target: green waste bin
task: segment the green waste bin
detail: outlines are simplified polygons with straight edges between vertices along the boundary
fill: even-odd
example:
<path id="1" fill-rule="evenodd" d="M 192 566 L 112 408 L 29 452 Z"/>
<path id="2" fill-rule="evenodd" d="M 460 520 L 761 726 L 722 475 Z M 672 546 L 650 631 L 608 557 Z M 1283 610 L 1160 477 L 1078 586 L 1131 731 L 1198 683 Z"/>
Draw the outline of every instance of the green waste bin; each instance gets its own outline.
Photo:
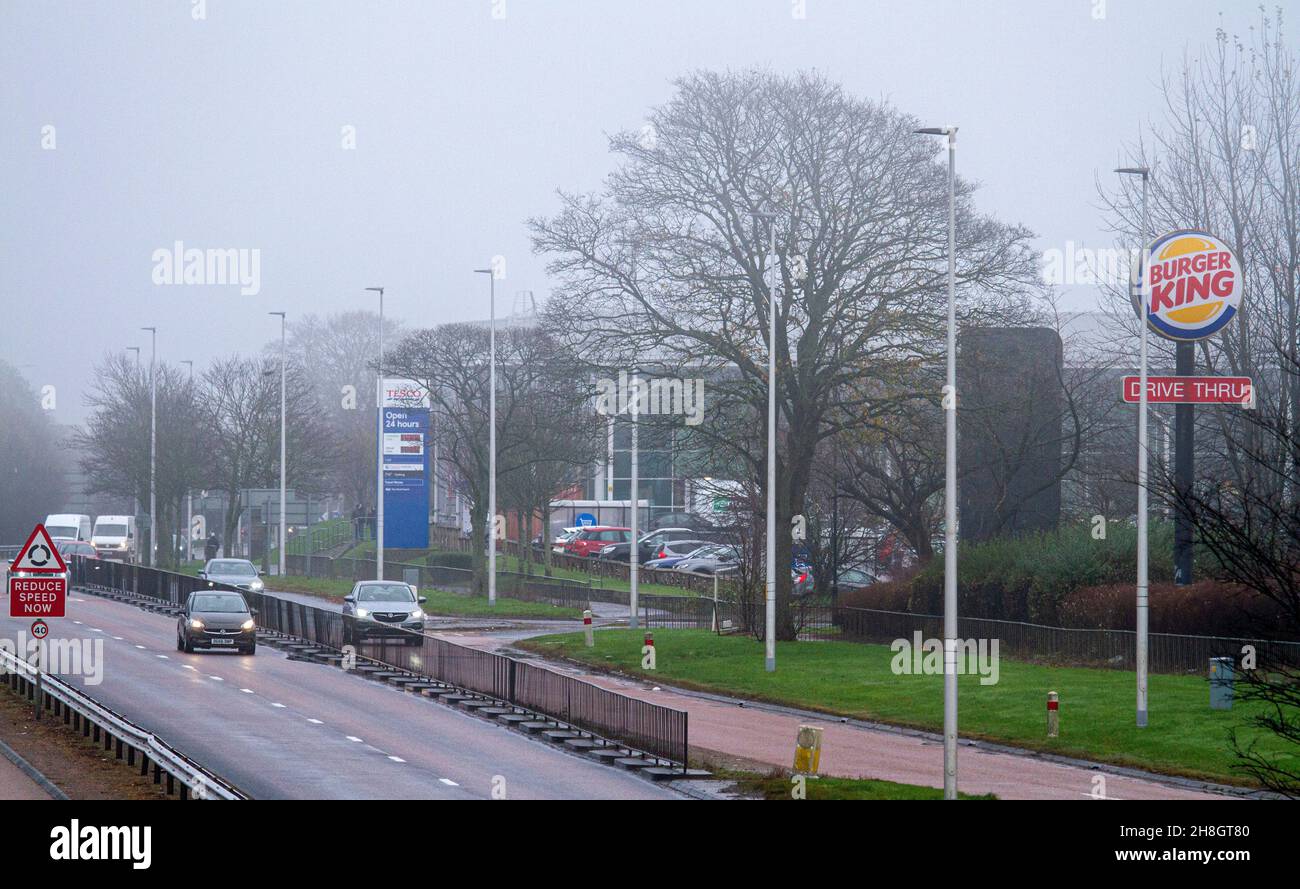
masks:
<path id="1" fill-rule="evenodd" d="M 1210 704 L 1212 709 L 1231 710 L 1234 692 L 1234 659 L 1230 657 L 1210 658 Z"/>

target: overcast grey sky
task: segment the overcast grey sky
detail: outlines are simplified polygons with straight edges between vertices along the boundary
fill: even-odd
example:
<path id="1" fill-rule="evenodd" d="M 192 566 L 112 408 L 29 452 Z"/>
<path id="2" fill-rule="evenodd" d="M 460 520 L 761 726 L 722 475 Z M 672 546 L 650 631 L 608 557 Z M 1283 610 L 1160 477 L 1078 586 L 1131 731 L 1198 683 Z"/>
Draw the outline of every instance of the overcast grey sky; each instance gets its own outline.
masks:
<path id="1" fill-rule="evenodd" d="M 646 110 L 671 96 L 671 79 L 694 68 L 818 69 L 859 96 L 887 99 L 930 124 L 960 125 L 959 172 L 981 183 L 980 207 L 1037 231 L 1042 249 L 1111 244 L 1095 205 L 1094 176 L 1109 176 L 1121 146 L 1161 112 L 1157 82 L 1183 55 L 1211 42 L 1218 23 L 1243 34 L 1257 16 L 1253 3 L 1182 0 L 1039 0 L 1032 2 L 709 0 L 428 0 L 424 2 L 287 2 L 283 0 L 206 0 L 204 19 L 195 19 L 196 0 L 62 3 L 0 0 L 0 178 L 5 196 L 0 241 L 0 289 L 5 307 L 0 347 L 33 384 L 58 386 L 58 422 L 82 420 L 81 392 L 103 352 L 149 343 L 140 325 L 158 326 L 160 359 L 204 364 L 222 352 L 254 350 L 279 333 L 271 309 L 295 315 L 375 306 L 364 286 L 385 285 L 387 311 L 414 327 L 487 316 L 486 280 L 470 271 L 502 254 L 508 277 L 498 285 L 499 311 L 509 312 L 516 291 L 550 292 L 543 258 L 532 256 L 524 219 L 555 210 L 555 188 L 593 190 L 613 165 L 605 134 L 642 125 Z M 238 286 L 154 286 L 152 253 L 179 240 L 191 247 L 260 249 L 261 293 L 241 296 Z M 1089 308 L 1096 291 L 1080 287 L 1066 294 L 1069 307 Z M 343 127 L 355 127 L 355 150 L 342 147 Z M 54 127 L 55 149 L 42 148 L 46 126 Z"/>

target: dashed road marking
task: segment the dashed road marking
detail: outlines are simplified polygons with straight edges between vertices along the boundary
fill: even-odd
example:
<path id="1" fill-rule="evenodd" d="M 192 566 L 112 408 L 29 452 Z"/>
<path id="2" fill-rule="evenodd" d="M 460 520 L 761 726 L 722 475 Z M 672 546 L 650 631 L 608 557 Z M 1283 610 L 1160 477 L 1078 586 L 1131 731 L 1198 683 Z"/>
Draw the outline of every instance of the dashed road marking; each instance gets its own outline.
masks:
<path id="1" fill-rule="evenodd" d="M 321 725 L 324 722 L 315 718 L 308 718 L 307 721 L 313 724 Z"/>
<path id="2" fill-rule="evenodd" d="M 345 737 L 350 741 L 359 743 L 363 743 L 363 739 L 355 736 L 349 735 Z"/>
<path id="3" fill-rule="evenodd" d="M 166 655 L 162 654 L 158 654 L 155 656 L 159 659 L 168 659 L 170 658 Z"/>
<path id="4" fill-rule="evenodd" d="M 393 755 L 388 755 L 388 759 L 395 762 L 400 763 L 405 763 L 406 761 L 400 757 Z"/>
<path id="5" fill-rule="evenodd" d="M 222 677 L 214 675 L 209 675 L 209 678 L 215 681 L 221 682 L 225 680 Z"/>
<path id="6" fill-rule="evenodd" d="M 144 645 L 136 644 L 135 646 L 137 649 L 144 650 L 145 646 Z"/>
<path id="7" fill-rule="evenodd" d="M 451 786 L 460 786 L 458 783 L 447 778 L 439 778 L 440 782 L 446 785 Z"/>
<path id="8" fill-rule="evenodd" d="M 242 688 L 239 690 L 243 693 L 250 694 L 254 694 L 254 690 L 247 688 Z"/>

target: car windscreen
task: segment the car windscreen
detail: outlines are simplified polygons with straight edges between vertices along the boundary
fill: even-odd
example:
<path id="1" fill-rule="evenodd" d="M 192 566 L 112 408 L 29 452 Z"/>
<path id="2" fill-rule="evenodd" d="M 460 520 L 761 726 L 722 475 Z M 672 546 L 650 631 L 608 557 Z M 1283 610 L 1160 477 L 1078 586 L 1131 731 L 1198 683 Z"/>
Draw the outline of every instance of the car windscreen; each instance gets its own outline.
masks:
<path id="1" fill-rule="evenodd" d="M 125 537 L 127 533 L 127 528 L 125 524 L 104 524 L 102 525 L 97 525 L 94 532 L 95 536 L 110 537 Z"/>
<path id="2" fill-rule="evenodd" d="M 79 529 L 74 526 L 47 526 L 46 530 L 49 535 L 54 538 L 61 537 L 71 538 L 76 539 L 79 535 Z"/>
<path id="3" fill-rule="evenodd" d="M 192 612 L 221 613 L 240 613 L 248 610 L 244 599 L 240 596 L 232 594 L 201 594 L 194 597 L 192 605 Z"/>
<path id="4" fill-rule="evenodd" d="M 357 594 L 357 601 L 364 602 L 370 601 L 397 602 L 411 602 L 416 601 L 409 586 L 402 584 L 374 584 L 360 587 Z"/>
<path id="5" fill-rule="evenodd" d="M 256 569 L 251 563 L 233 560 L 222 560 L 209 563 L 208 573 L 213 574 L 231 576 L 256 576 Z"/>

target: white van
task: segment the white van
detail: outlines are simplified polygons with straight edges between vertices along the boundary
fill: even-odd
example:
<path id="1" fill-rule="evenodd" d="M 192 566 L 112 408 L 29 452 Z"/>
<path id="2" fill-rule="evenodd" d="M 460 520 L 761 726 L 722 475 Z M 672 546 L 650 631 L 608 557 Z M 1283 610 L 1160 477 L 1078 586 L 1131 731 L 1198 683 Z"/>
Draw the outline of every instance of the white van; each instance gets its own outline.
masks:
<path id="1" fill-rule="evenodd" d="M 53 538 L 65 538 L 80 541 L 89 541 L 91 537 L 92 522 L 89 515 L 77 514 L 51 514 L 46 517 L 44 525 L 49 535 Z"/>
<path id="2" fill-rule="evenodd" d="M 101 559 L 111 559 L 131 563 L 137 562 L 137 549 L 136 524 L 134 516 L 114 515 L 100 515 L 95 522 L 91 542 Z"/>

